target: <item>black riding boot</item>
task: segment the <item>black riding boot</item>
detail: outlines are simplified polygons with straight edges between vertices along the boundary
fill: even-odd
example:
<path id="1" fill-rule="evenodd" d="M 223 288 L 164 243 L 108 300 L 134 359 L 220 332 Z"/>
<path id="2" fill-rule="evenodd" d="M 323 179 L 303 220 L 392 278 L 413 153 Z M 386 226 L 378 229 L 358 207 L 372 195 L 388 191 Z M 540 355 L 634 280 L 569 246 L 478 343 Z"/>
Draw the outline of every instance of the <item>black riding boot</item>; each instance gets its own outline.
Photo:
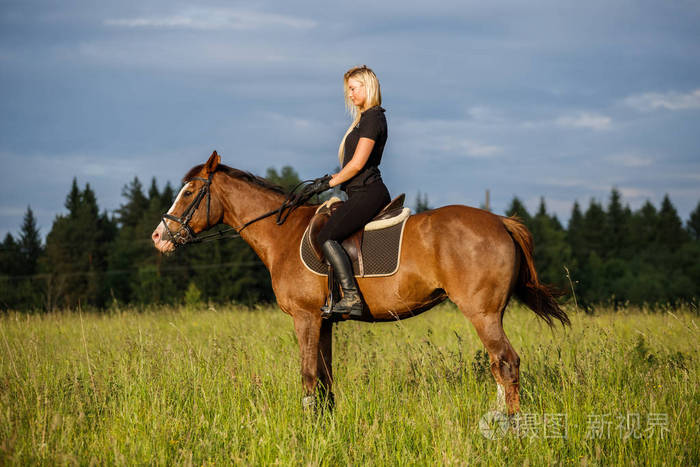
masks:
<path id="1" fill-rule="evenodd" d="M 347 254 L 342 246 L 336 240 L 326 240 L 322 246 L 322 250 L 326 259 L 332 266 L 337 280 L 341 287 L 343 295 L 340 301 L 333 305 L 331 312 L 339 314 L 349 314 L 354 317 L 358 317 L 362 316 L 363 305 L 359 295 L 356 282 L 353 274 L 352 265 Z"/>

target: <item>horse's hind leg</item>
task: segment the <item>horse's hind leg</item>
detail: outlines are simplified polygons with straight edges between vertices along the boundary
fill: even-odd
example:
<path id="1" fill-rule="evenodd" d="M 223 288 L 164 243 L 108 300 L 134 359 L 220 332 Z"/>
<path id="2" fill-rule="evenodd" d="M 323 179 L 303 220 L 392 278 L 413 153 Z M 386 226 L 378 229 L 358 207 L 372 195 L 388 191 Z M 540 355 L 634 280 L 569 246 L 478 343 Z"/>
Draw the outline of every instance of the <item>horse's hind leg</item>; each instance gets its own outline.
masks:
<path id="1" fill-rule="evenodd" d="M 498 385 L 497 399 L 501 407 L 505 406 L 508 414 L 514 414 L 520 411 L 519 392 L 519 367 L 520 359 L 510 343 L 502 327 L 502 315 L 505 307 L 505 303 L 495 306 L 488 306 L 484 307 L 457 303 L 463 313 L 473 324 L 481 340 L 489 354 L 491 371 Z"/>

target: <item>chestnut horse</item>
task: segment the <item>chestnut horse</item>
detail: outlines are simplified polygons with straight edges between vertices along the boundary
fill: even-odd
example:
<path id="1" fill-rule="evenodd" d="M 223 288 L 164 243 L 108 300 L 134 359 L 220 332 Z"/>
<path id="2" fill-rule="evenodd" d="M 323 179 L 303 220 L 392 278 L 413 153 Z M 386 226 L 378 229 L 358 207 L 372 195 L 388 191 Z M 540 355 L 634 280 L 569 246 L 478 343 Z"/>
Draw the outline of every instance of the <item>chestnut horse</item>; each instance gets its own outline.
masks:
<path id="1" fill-rule="evenodd" d="M 533 262 L 532 234 L 518 220 L 493 214 L 487 211 L 460 205 L 451 205 L 409 216 L 404 230 L 399 271 L 390 277 L 358 278 L 358 285 L 366 305 L 361 321 L 374 322 L 410 318 L 436 305 L 449 297 L 472 323 L 489 354 L 491 371 L 498 386 L 497 398 L 510 415 L 519 412 L 519 357 L 508 340 L 502 325 L 504 311 L 512 294 L 518 298 L 551 326 L 553 317 L 567 325 L 570 320 L 554 299 L 551 289 L 539 282 Z M 257 254 L 270 272 L 272 286 L 280 308 L 292 317 L 301 353 L 301 369 L 305 406 L 315 406 L 316 396 L 332 403 L 332 322 L 322 319 L 320 310 L 327 293 L 327 279 L 307 271 L 298 254 L 302 236 L 317 207 L 313 205 L 301 205 L 279 226 L 271 216 L 249 223 L 265 213 L 279 208 L 286 196 L 280 188 L 255 175 L 222 165 L 215 151 L 205 164 L 192 168 L 184 178 L 184 184 L 172 206 L 152 235 L 155 247 L 162 252 L 169 252 L 209 227 L 221 223 L 234 227 Z"/>

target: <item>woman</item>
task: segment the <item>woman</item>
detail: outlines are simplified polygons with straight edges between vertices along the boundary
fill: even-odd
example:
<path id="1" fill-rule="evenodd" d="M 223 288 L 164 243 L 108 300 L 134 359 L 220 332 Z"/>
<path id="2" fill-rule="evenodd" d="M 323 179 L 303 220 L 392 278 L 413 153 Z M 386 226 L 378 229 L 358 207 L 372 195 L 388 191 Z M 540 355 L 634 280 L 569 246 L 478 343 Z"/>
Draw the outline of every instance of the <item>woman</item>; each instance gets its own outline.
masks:
<path id="1" fill-rule="evenodd" d="M 322 248 L 325 257 L 332 267 L 342 290 L 342 299 L 332 307 L 332 313 L 343 314 L 348 313 L 352 316 L 362 316 L 362 301 L 359 295 L 350 260 L 340 242 L 361 228 L 377 214 L 391 199 L 378 168 L 387 138 L 387 123 L 381 103 L 380 85 L 374 72 L 365 65 L 348 70 L 344 76 L 344 85 L 346 106 L 354 118 L 340 144 L 338 154 L 342 170 L 332 176 L 328 183 L 330 187 L 339 186 L 347 193 L 349 199 L 335 211 L 318 235 L 318 241 Z"/>

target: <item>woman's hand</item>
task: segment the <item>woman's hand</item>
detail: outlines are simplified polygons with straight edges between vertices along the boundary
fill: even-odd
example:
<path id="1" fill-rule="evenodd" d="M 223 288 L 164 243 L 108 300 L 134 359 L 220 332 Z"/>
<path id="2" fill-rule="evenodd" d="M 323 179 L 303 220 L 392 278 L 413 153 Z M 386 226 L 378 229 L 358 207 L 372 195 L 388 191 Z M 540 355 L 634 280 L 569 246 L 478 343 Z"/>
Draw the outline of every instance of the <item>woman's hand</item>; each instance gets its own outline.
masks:
<path id="1" fill-rule="evenodd" d="M 308 192 L 316 194 L 319 194 L 329 189 L 330 185 L 331 176 L 327 174 L 322 177 L 316 179 L 309 185 L 304 189 Z"/>
<path id="2" fill-rule="evenodd" d="M 369 138 L 362 137 L 359 140 L 353 157 L 339 173 L 334 174 L 330 182 L 330 188 L 341 184 L 349 180 L 362 170 L 368 160 L 374 146 L 375 141 Z"/>

